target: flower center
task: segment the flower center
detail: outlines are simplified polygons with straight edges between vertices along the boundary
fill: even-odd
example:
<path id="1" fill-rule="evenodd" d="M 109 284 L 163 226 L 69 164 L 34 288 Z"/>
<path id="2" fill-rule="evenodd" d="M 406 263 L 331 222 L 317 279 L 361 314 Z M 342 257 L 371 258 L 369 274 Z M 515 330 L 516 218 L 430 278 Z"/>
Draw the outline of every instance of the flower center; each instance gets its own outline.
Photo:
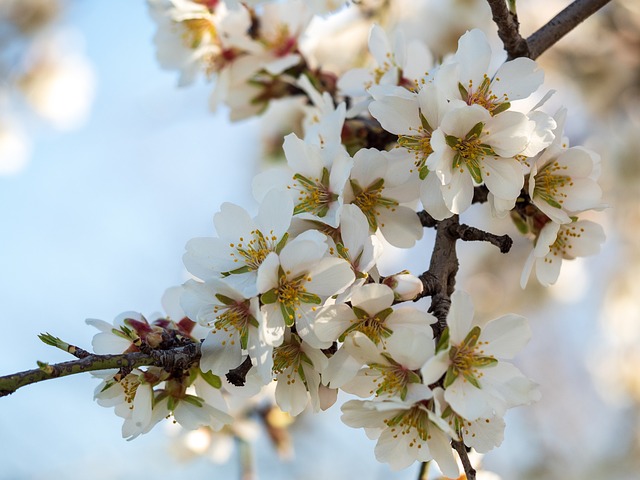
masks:
<path id="1" fill-rule="evenodd" d="M 461 84 L 459 82 L 459 90 L 464 101 L 469 105 L 477 104 L 489 111 L 492 116 L 502 112 L 506 110 L 511 106 L 507 95 L 503 93 L 503 98 L 501 99 L 491 91 L 491 79 L 485 74 L 482 82 L 478 88 L 474 89 L 473 81 L 471 79 L 466 88 Z M 500 79 L 496 77 L 495 81 L 500 81 Z"/>
<path id="2" fill-rule="evenodd" d="M 270 304 L 278 302 L 285 324 L 290 327 L 294 324 L 296 317 L 301 319 L 301 315 L 297 312 L 302 303 L 318 305 L 322 303 L 322 299 L 318 295 L 308 292 L 305 287 L 305 283 L 311 281 L 311 277 L 306 272 L 296 277 L 289 279 L 290 272 L 284 272 L 280 266 L 279 273 L 279 282 L 278 286 L 262 294 L 261 298 L 262 304 Z"/>
<path id="3" fill-rule="evenodd" d="M 458 169 L 463 172 L 462 163 L 467 168 L 476 183 L 482 183 L 482 173 L 480 167 L 480 161 L 486 156 L 495 156 L 496 154 L 489 145 L 482 143 L 481 135 L 484 127 L 484 122 L 478 122 L 467 134 L 463 139 L 452 135 L 445 135 L 445 140 L 448 146 L 453 149 L 455 153 L 452 165 L 453 169 Z"/>
<path id="4" fill-rule="evenodd" d="M 243 273 L 257 270 L 269 253 L 274 252 L 278 253 L 278 250 L 283 246 L 286 241 L 287 235 L 285 234 L 279 242 L 277 237 L 274 234 L 272 229 L 267 237 L 259 230 L 257 229 L 250 232 L 252 238 L 246 243 L 244 237 L 240 237 L 238 244 L 231 243 L 229 246 L 234 250 L 230 254 L 236 264 L 242 262 L 244 266 L 229 272 L 224 272 L 228 274 Z"/>
<path id="5" fill-rule="evenodd" d="M 326 215 L 330 207 L 331 203 L 335 202 L 340 196 L 330 191 L 329 180 L 329 172 L 327 168 L 323 168 L 322 178 L 310 179 L 300 174 L 295 174 L 292 179 L 296 181 L 293 186 L 288 186 L 289 189 L 293 188 L 299 192 L 298 202 L 294 209 L 294 214 L 309 212 L 321 218 Z"/>
<path id="6" fill-rule="evenodd" d="M 557 161 L 553 161 L 544 166 L 535 176 L 534 196 L 537 196 L 552 206 L 557 208 L 561 208 L 567 195 L 564 191 L 565 188 L 573 186 L 573 179 L 569 176 L 558 173 L 568 169 L 568 166 L 561 166 Z"/>
<path id="7" fill-rule="evenodd" d="M 214 305 L 213 313 L 216 315 L 216 319 L 213 323 L 214 328 L 213 333 L 220 331 L 229 332 L 229 341 L 231 345 L 235 344 L 236 339 L 236 335 L 240 335 L 241 347 L 246 349 L 248 342 L 249 326 L 252 325 L 257 328 L 259 323 L 251 313 L 249 300 L 241 301 L 237 301 L 224 296 L 220 294 L 215 295 L 224 305 Z M 223 345 L 227 342 L 223 339 L 222 343 Z"/>
<path id="8" fill-rule="evenodd" d="M 555 257 L 559 255 L 563 258 L 568 259 L 572 259 L 576 257 L 572 252 L 574 239 L 580 238 L 584 232 L 584 228 L 569 224 L 567 225 L 562 225 L 559 230 L 557 237 L 554 243 L 550 248 Z"/>
<path id="9" fill-rule="evenodd" d="M 414 405 L 409 409 L 401 412 L 385 422 L 393 434 L 394 438 L 397 438 L 398 434 L 405 435 L 413 435 L 417 434 L 417 438 L 413 438 L 409 445 L 411 448 L 418 442 L 418 438 L 422 441 L 426 441 L 431 438 L 429 431 L 431 423 L 427 409 L 420 403 Z M 416 446 L 420 449 L 420 444 Z"/>
<path id="10" fill-rule="evenodd" d="M 381 195 L 384 189 L 384 179 L 380 178 L 372 182 L 367 188 L 362 188 L 355 179 L 351 179 L 350 182 L 355 197 L 352 203 L 359 207 L 366 217 L 368 221 L 371 230 L 374 231 L 378 229 L 378 224 L 376 216 L 379 215 L 378 208 L 383 207 L 395 211 L 395 207 L 398 206 L 398 202 L 392 199 L 386 198 Z"/>
<path id="11" fill-rule="evenodd" d="M 179 22 L 183 27 L 182 37 L 184 46 L 191 49 L 196 49 L 207 39 L 212 39 L 216 38 L 216 28 L 208 19 L 202 18 L 189 18 L 191 19 L 186 19 Z"/>
<path id="12" fill-rule="evenodd" d="M 377 382 L 377 389 L 374 395 L 379 396 L 383 394 L 391 396 L 399 396 L 402 400 L 406 399 L 408 383 L 420 382 L 420 377 L 414 372 L 407 369 L 393 360 L 388 354 L 381 353 L 389 362 L 388 364 L 377 363 L 369 364 L 369 368 L 376 371 L 379 375 Z"/>
<path id="13" fill-rule="evenodd" d="M 451 346 L 449 351 L 450 365 L 446 373 L 443 384 L 444 388 L 448 387 L 461 375 L 464 380 L 469 382 L 477 388 L 481 388 L 478 379 L 483 376 L 481 369 L 487 367 L 497 364 L 498 360 L 491 356 L 483 355 L 482 346 L 488 342 L 479 341 L 479 337 L 481 333 L 481 328 L 475 325 L 467 335 L 461 344 L 455 346 Z"/>

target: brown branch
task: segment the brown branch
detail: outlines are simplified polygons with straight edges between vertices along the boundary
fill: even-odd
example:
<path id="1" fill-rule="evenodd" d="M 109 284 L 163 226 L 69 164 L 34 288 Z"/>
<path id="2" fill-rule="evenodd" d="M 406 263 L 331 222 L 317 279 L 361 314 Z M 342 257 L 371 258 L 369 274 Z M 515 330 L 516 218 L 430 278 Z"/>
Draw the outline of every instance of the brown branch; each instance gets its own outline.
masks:
<path id="1" fill-rule="evenodd" d="M 487 0 L 492 12 L 492 17 L 498 28 L 498 34 L 503 43 L 509 59 L 520 57 L 526 57 L 530 56 L 528 42 L 519 34 L 519 22 L 516 14 L 509 11 L 505 0 Z"/>
<path id="2" fill-rule="evenodd" d="M 437 225 L 438 221 L 431 216 L 430 214 L 423 210 L 424 211 L 417 212 L 417 214 L 420 220 L 423 227 L 433 228 Z"/>
<path id="3" fill-rule="evenodd" d="M 0 397 L 9 395 L 24 386 L 42 381 L 84 372 L 112 369 L 131 369 L 143 366 L 159 366 L 168 371 L 174 371 L 179 369 L 186 370 L 200 359 L 200 343 L 191 343 L 186 345 L 167 350 L 158 350 L 148 353 L 136 352 L 132 353 L 109 355 L 97 355 L 91 354 L 79 359 L 52 365 L 44 363 L 39 363 L 40 368 L 0 377 Z"/>
<path id="4" fill-rule="evenodd" d="M 246 376 L 252 366 L 251 358 L 247 356 L 241 365 L 229 371 L 226 375 L 227 380 L 232 384 L 236 386 L 245 386 Z"/>
<path id="5" fill-rule="evenodd" d="M 609 0 L 575 0 L 546 24 L 526 39 L 529 49 L 529 58 L 535 59 L 556 43 L 579 24 L 611 1 Z"/>
<path id="6" fill-rule="evenodd" d="M 452 447 L 455 449 L 459 456 L 465 472 L 467 480 L 476 480 L 476 471 L 471 464 L 468 456 L 467 449 L 463 441 L 455 441 L 455 440 L 451 442 Z"/>
<path id="7" fill-rule="evenodd" d="M 459 224 L 459 217 L 455 215 L 438 223 L 435 243 L 428 272 L 429 276 L 437 280 L 437 293 L 433 294 L 431 305 L 429 311 L 439 320 L 433 326 L 436 343 L 447 324 L 446 320 L 451 302 L 450 298 L 454 290 L 455 284 L 455 277 L 457 273 L 459 265 L 456 250 L 456 243 L 457 239 L 449 230 Z"/>
<path id="8" fill-rule="evenodd" d="M 508 253 L 513 243 L 512 239 L 507 234 L 499 236 L 480 229 L 463 224 L 450 225 L 449 232 L 450 234 L 464 241 L 486 241 L 498 247 L 502 253 Z"/>

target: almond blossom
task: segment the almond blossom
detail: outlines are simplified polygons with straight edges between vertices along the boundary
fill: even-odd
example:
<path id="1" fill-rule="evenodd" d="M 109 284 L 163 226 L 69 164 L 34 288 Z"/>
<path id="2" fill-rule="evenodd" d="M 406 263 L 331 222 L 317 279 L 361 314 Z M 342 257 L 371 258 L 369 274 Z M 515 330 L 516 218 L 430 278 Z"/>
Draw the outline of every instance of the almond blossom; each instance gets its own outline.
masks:
<path id="1" fill-rule="evenodd" d="M 474 29 L 464 34 L 458 41 L 458 49 L 454 56 L 446 63 L 455 67 L 439 69 L 435 81 L 448 99 L 459 99 L 470 105 L 479 105 L 486 109 L 492 116 L 510 109 L 512 101 L 526 98 L 539 88 L 544 78 L 543 72 L 532 59 L 521 57 L 503 63 L 494 74 L 489 74 L 489 67 L 492 57 L 491 47 L 484 33 L 478 29 Z"/>
<path id="2" fill-rule="evenodd" d="M 604 229 L 599 224 L 586 220 L 576 220 L 571 223 L 561 224 L 550 221 L 544 225 L 537 235 L 535 246 L 526 261 L 521 277 L 521 287 L 525 288 L 532 270 L 535 270 L 538 281 L 544 286 L 548 286 L 557 282 L 563 259 L 570 260 L 580 257 L 593 255 L 599 252 L 601 245 L 605 239 Z"/>
<path id="3" fill-rule="evenodd" d="M 382 153 L 374 149 L 360 149 L 354 157 L 354 166 L 350 176 L 345 195 L 345 202 L 354 204 L 363 212 L 368 221 L 371 233 L 375 233 L 378 229 L 387 241 L 393 245 L 402 248 L 410 248 L 423 235 L 423 228 L 413 208 L 409 207 L 417 198 L 417 184 L 394 171 L 394 167 L 389 159 Z"/>
<path id="4" fill-rule="evenodd" d="M 262 318 L 257 297 L 247 298 L 223 281 L 214 278 L 202 283 L 191 280 L 184 284 L 184 291 L 181 298 L 181 304 L 189 318 L 211 328 L 201 347 L 202 357 L 200 364 L 202 370 L 221 376 L 240 365 L 244 359 L 243 353 L 248 353 L 253 362 L 266 377 L 271 369 L 271 349 L 260 341 L 259 324 Z"/>
<path id="5" fill-rule="evenodd" d="M 439 342 L 436 355 L 425 364 L 421 371 L 425 384 L 432 384 L 443 376 L 444 398 L 455 411 L 464 418 L 471 421 L 481 417 L 488 418 L 495 414 L 502 416 L 508 408 L 531 403 L 539 398 L 539 393 L 534 383 L 528 379 L 513 365 L 502 360 L 512 358 L 529 340 L 531 334 L 525 318 L 520 316 L 511 314 L 481 324 L 473 317 L 473 307 L 470 297 L 465 292 L 457 291 L 452 295 L 452 303 L 447 319 L 447 327 Z"/>
<path id="6" fill-rule="evenodd" d="M 537 207 L 553 221 L 557 223 L 570 223 L 572 214 L 598 207 L 600 203 L 602 192 L 597 182 L 600 159 L 596 153 L 581 147 L 575 147 L 567 148 L 566 141 L 563 137 L 562 132 L 566 110 L 562 109 L 555 115 L 558 119 L 554 142 L 537 157 L 532 161 L 531 172 L 528 178 L 528 192 L 532 202 Z"/>
<path id="7" fill-rule="evenodd" d="M 310 327 L 318 309 L 328 298 L 342 292 L 353 283 L 355 276 L 348 262 L 342 259 L 325 255 L 328 247 L 326 243 L 304 234 L 297 237 L 283 248 L 279 255 L 273 252 L 268 255 L 258 272 L 257 286 L 261 296 L 262 308 L 265 318 L 262 329 L 263 340 L 268 344 L 277 347 L 282 343 L 286 327 L 296 326 L 296 330 L 303 340 L 316 348 L 326 348 L 331 344 L 317 339 Z"/>
<path id="8" fill-rule="evenodd" d="M 422 390 L 404 401 L 396 400 L 372 401 L 350 400 L 342 406 L 342 421 L 349 426 L 356 428 L 366 428 L 370 437 L 377 438 L 377 443 L 374 451 L 377 459 L 382 462 L 388 463 L 393 470 L 405 468 L 417 461 L 423 462 L 435 460 L 446 477 L 457 478 L 459 474 L 459 469 L 454 458 L 450 443 L 455 434 L 448 425 L 435 411 L 431 391 L 425 386 Z"/>
<path id="9" fill-rule="evenodd" d="M 427 160 L 427 165 L 438 177 L 442 183 L 441 191 L 446 205 L 452 213 L 458 214 L 466 210 L 471 204 L 474 186 L 484 183 L 494 196 L 513 205 L 524 184 L 524 170 L 517 156 L 526 151 L 533 133 L 536 129 L 536 122 L 529 119 L 525 114 L 509 111 L 493 116 L 485 108 L 478 105 L 455 107 L 445 115 L 439 128 L 434 131 L 431 138 L 433 153 Z M 538 152 L 526 152 L 533 155 Z"/>
<path id="10" fill-rule="evenodd" d="M 269 190 L 275 188 L 283 188 L 291 195 L 294 205 L 293 213 L 301 218 L 321 221 L 334 227 L 338 225 L 337 213 L 343 203 L 344 189 L 354 162 L 340 144 L 327 146 L 324 148 L 304 142 L 293 133 L 285 137 L 283 148 L 287 159 L 289 169 L 271 169 L 255 177 L 253 183 L 254 194 L 259 202 Z"/>
<path id="11" fill-rule="evenodd" d="M 302 412 L 309 402 L 315 412 L 328 408 L 330 404 L 324 404 L 320 392 L 321 374 L 327 364 L 327 360 L 322 352 L 309 346 L 295 334 L 288 332 L 284 335 L 283 343 L 273 350 L 273 371 L 276 376 L 277 382 L 275 396 L 277 404 L 282 410 L 295 416 Z"/>
<path id="12" fill-rule="evenodd" d="M 293 203 L 289 195 L 279 190 L 273 190 L 264 197 L 258 214 L 253 220 L 244 209 L 231 203 L 224 203 L 220 211 L 213 218 L 219 237 L 207 238 L 194 238 L 187 243 L 183 261 L 188 271 L 203 280 L 225 276 L 224 280 L 249 298 L 257 295 L 258 289 L 256 284 L 258 269 L 270 252 L 278 252 L 283 248 L 288 238 L 287 230 L 290 224 L 293 211 Z"/>

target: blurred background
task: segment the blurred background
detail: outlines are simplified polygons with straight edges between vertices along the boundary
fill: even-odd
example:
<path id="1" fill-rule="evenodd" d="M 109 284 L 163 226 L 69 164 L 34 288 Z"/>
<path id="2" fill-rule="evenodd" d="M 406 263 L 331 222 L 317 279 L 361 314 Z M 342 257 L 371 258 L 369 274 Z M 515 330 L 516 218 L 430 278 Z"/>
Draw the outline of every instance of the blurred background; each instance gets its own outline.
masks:
<path id="1" fill-rule="evenodd" d="M 282 136 L 259 119 L 230 124 L 225 109 L 212 115 L 207 104 L 212 86 L 204 81 L 178 90 L 176 73 L 162 71 L 156 62 L 153 38 L 156 28 L 143 1 L 0 0 L 0 323 L 5 329 L 5 341 L 0 351 L 0 375 L 35 368 L 35 361 L 62 362 L 70 357 L 41 343 L 36 336 L 45 331 L 87 349 L 95 331 L 83 323 L 87 317 L 110 321 L 122 311 L 135 310 L 147 315 L 162 309 L 160 300 L 166 289 L 187 279 L 180 259 L 188 238 L 214 235 L 212 216 L 226 200 L 255 211 L 249 184 L 263 157 L 276 154 Z M 504 444 L 483 459 L 483 466 L 506 479 L 636 479 L 640 466 L 640 245 L 636 237 L 640 225 L 640 4 L 635 0 L 618 0 L 579 27 L 538 60 L 546 72 L 545 88 L 558 90 L 545 109 L 551 113 L 563 105 L 570 109 L 565 131 L 573 145 L 583 144 L 602 155 L 602 185 L 609 208 L 590 217 L 604 226 L 608 238 L 599 256 L 564 263 L 559 283 L 545 290 L 531 283 L 523 293 L 517 282 L 531 242 L 519 236 L 510 221 L 492 222 L 478 205 L 462 218 L 464 222 L 514 236 L 514 250 L 504 257 L 487 245 L 459 244 L 462 267 L 457 284 L 472 294 L 479 315 L 494 317 L 512 311 L 529 317 L 534 338 L 517 360 L 519 367 L 539 384 L 544 397 L 536 405 L 509 412 Z M 279 443 L 287 458 L 281 460 L 260 421 L 240 424 L 235 436 L 252 440 L 251 461 L 245 441 L 228 436 L 222 441 L 203 432 L 187 436 L 170 422 L 129 443 L 120 438 L 121 419 L 91 400 L 97 381 L 85 374 L 29 386 L 0 401 L 0 479 L 107 478 L 240 478 L 246 465 L 253 462 L 260 478 L 297 479 L 335 478 L 416 479 L 418 466 L 396 473 L 374 460 L 373 443 L 361 432 L 341 424 L 339 406 L 318 415 L 304 415 L 288 428 L 294 451 Z M 404 22 L 407 32 L 417 31 L 438 55 L 454 50 L 458 36 L 470 27 L 481 27 L 498 43 L 485 2 L 468 0 L 396 1 L 382 3 L 385 22 Z M 570 2 L 519 0 L 518 5 L 523 34 L 531 33 Z M 426 269 L 433 236 L 428 231 L 416 250 L 392 253 L 383 268 L 408 268 L 417 274 Z M 353 56 L 366 49 L 367 23 L 351 32 Z M 319 25 L 329 29 L 340 39 L 341 23 Z M 331 46 L 315 45 L 318 61 Z M 434 28 L 424 28 L 423 17 Z"/>

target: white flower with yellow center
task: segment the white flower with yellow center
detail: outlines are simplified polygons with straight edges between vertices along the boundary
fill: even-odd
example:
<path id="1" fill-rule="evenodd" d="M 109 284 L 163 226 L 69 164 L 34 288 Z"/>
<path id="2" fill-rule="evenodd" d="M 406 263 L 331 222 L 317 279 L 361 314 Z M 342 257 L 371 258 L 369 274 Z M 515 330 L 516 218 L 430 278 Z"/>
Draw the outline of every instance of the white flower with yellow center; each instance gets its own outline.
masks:
<path id="1" fill-rule="evenodd" d="M 300 414 L 310 401 L 313 410 L 317 412 L 322 408 L 328 408 L 323 403 L 319 392 L 321 379 L 320 375 L 326 366 L 327 360 L 324 354 L 319 350 L 313 348 L 294 334 L 288 332 L 284 337 L 284 342 L 273 350 L 273 371 L 277 381 L 275 396 L 276 402 L 282 410 L 294 416 Z"/>
<path id="2" fill-rule="evenodd" d="M 525 288 L 532 270 L 535 270 L 538 281 L 544 286 L 549 286 L 557 281 L 563 260 L 570 260 L 580 257 L 589 256 L 598 253 L 605 238 L 604 230 L 599 224 L 586 220 L 576 220 L 571 223 L 561 224 L 550 221 L 543 226 L 538 235 L 534 247 L 526 261 L 521 278 L 521 287 Z"/>
<path id="3" fill-rule="evenodd" d="M 220 211 L 214 217 L 214 222 L 219 238 L 194 238 L 187 243 L 183 261 L 188 271 L 195 276 L 203 280 L 224 277 L 226 282 L 235 288 L 248 298 L 256 296 L 258 292 L 256 284 L 258 269 L 269 253 L 278 252 L 283 248 L 288 238 L 287 230 L 290 224 L 293 210 L 293 202 L 287 193 L 277 190 L 271 190 L 263 199 L 257 216 L 253 220 L 244 209 L 231 203 L 224 203 Z"/>
<path id="4" fill-rule="evenodd" d="M 216 57 L 222 53 L 217 25 L 226 14 L 226 8 L 217 7 L 214 14 L 203 2 L 184 0 L 148 0 L 152 17 L 158 23 L 158 29 L 154 38 L 157 50 L 156 55 L 162 68 L 180 71 L 179 85 L 183 86 L 191 84 L 199 73 L 206 71 L 208 64 Z"/>
<path id="5" fill-rule="evenodd" d="M 375 66 L 368 68 L 358 68 L 347 71 L 339 80 L 338 87 L 344 95 L 354 98 L 368 97 L 367 90 L 376 85 L 400 86 L 411 89 L 415 89 L 419 79 L 427 75 L 427 69 L 433 65 L 433 57 L 425 45 L 417 39 L 407 43 L 401 31 L 396 30 L 393 46 L 384 29 L 378 25 L 373 25 L 370 31 L 368 43 L 370 53 L 375 61 Z M 349 111 L 350 115 L 357 114 L 367 106 L 369 99 L 359 102 Z"/>
<path id="6" fill-rule="evenodd" d="M 586 210 L 600 206 L 602 192 L 598 182 L 600 158 L 596 153 L 581 147 L 574 147 L 568 148 L 566 140 L 563 136 L 563 128 L 567 110 L 563 109 L 556 114 L 557 126 L 553 143 L 534 159 L 531 165 L 531 170 L 528 180 L 528 192 L 532 202 L 546 215 L 554 222 L 563 224 L 572 222 L 571 215 Z"/>
<path id="7" fill-rule="evenodd" d="M 339 258 L 325 256 L 328 247 L 325 241 L 320 241 L 314 236 L 302 234 L 286 245 L 279 254 L 270 253 L 258 271 L 257 287 L 261 294 L 262 310 L 265 317 L 261 331 L 263 339 L 269 345 L 277 346 L 282 343 L 285 327 L 295 326 L 297 332 L 305 342 L 312 344 L 316 348 L 327 348 L 331 342 L 319 341 L 310 328 L 317 311 L 329 297 L 341 293 L 353 283 L 355 276 L 348 262 Z"/>
<path id="8" fill-rule="evenodd" d="M 526 98 L 539 88 L 542 84 L 544 79 L 544 73 L 533 60 L 522 57 L 503 63 L 493 75 L 489 75 L 489 68 L 492 58 L 491 46 L 482 30 L 474 29 L 464 34 L 459 40 L 457 53 L 446 63 L 446 67 L 438 70 L 435 81 L 448 100 L 461 100 L 470 105 L 479 105 L 486 109 L 492 116 L 497 115 L 509 109 L 512 101 Z"/>
<path id="9" fill-rule="evenodd" d="M 457 437 L 464 441 L 465 445 L 472 448 L 479 453 L 486 453 L 496 447 L 500 446 L 504 438 L 505 420 L 500 416 L 494 415 L 485 418 L 481 417 L 471 421 L 464 418 L 454 411 L 444 398 L 444 390 L 438 386 L 433 391 L 437 411 L 441 412 L 441 416 L 449 425 L 452 430 L 456 433 Z"/>
<path id="10" fill-rule="evenodd" d="M 423 365 L 434 353 L 433 335 L 414 331 L 410 329 L 397 329 L 385 342 L 376 345 L 364 333 L 354 332 L 346 338 L 342 347 L 364 367 L 358 371 L 356 376 L 339 387 L 343 390 L 364 398 L 374 396 L 380 398 L 398 397 L 404 401 L 410 391 L 415 388 L 422 388 L 422 380 L 418 372 Z"/>
<path id="11" fill-rule="evenodd" d="M 502 360 L 511 358 L 528 343 L 531 333 L 525 318 L 514 314 L 505 315 L 481 325 L 473 318 L 473 307 L 470 297 L 465 292 L 457 291 L 452 296 L 452 304 L 447 320 L 447 326 L 438 344 L 436 355 L 427 362 L 421 371 L 425 384 L 436 383 L 443 375 L 444 398 L 458 414 L 470 421 L 479 418 L 489 418 L 494 415 L 503 416 L 508 408 L 531 403 L 539 398 L 539 393 L 534 383 L 523 375 L 515 366 Z"/>
<path id="12" fill-rule="evenodd" d="M 356 428 L 366 428 L 369 438 L 377 438 L 375 453 L 377 460 L 388 463 L 393 470 L 403 469 L 418 461 L 423 463 L 434 459 L 445 476 L 457 479 L 459 472 L 450 443 L 455 434 L 448 425 L 436 412 L 431 391 L 424 385 L 421 391 L 407 397 L 406 401 L 395 400 L 371 401 L 351 400 L 342 406 L 342 421 L 349 426 Z"/>
<path id="13" fill-rule="evenodd" d="M 416 182 L 412 180 L 406 181 L 406 177 L 394 170 L 395 165 L 381 152 L 374 149 L 361 149 L 354 155 L 354 165 L 345 192 L 345 203 L 355 204 L 365 215 L 369 224 L 370 232 L 374 233 L 379 229 L 381 233 L 388 242 L 397 247 L 404 248 L 410 248 L 422 237 L 423 229 L 414 209 L 408 205 L 417 202 L 418 190 Z"/>
<path id="14" fill-rule="evenodd" d="M 114 412 L 120 417 L 124 419 L 122 430 L 123 437 L 130 440 L 150 430 L 152 426 L 153 392 L 153 386 L 145 380 L 145 372 L 135 369 L 118 381 L 114 380 L 114 376 L 118 371 L 104 371 L 93 375 L 104 380 L 95 388 L 94 397 L 98 404 L 104 407 L 115 407 Z"/>
<path id="15" fill-rule="evenodd" d="M 328 224 L 333 227 L 337 227 L 338 223 L 337 213 L 343 202 L 343 192 L 354 162 L 341 145 L 328 145 L 324 148 L 305 142 L 292 133 L 286 136 L 283 147 L 287 159 L 288 169 L 272 169 L 256 176 L 253 182 L 253 191 L 257 200 L 261 201 L 265 194 L 273 188 L 283 188 L 292 196 L 294 207 L 294 214 L 301 218 L 320 221 Z"/>
<path id="16" fill-rule="evenodd" d="M 337 304 L 326 307 L 319 312 L 310 327 L 319 340 L 330 344 L 336 341 L 343 341 L 353 332 L 361 332 L 375 344 L 384 350 L 388 338 L 395 332 L 408 330 L 418 335 L 424 335 L 432 338 L 431 324 L 437 320 L 430 314 L 411 307 L 392 308 L 394 300 L 394 291 L 386 285 L 371 283 L 353 289 L 350 299 L 351 305 Z M 325 373 L 325 380 L 333 387 L 339 387 L 354 377 L 363 364 L 362 360 L 352 356 L 350 350 L 343 346 L 329 359 L 329 365 Z M 425 346 L 427 352 L 429 347 Z"/>
<path id="17" fill-rule="evenodd" d="M 211 371 L 214 375 L 222 376 L 241 364 L 244 359 L 243 354 L 248 354 L 264 378 L 268 378 L 271 367 L 271 348 L 260 341 L 259 324 L 262 318 L 257 297 L 247 298 L 222 280 L 211 279 L 204 283 L 191 280 L 184 284 L 181 304 L 187 316 L 193 320 L 210 329 L 201 347 L 202 353 L 200 364 L 202 371 Z"/>
<path id="18" fill-rule="evenodd" d="M 441 183 L 441 190 L 446 206 L 452 213 L 459 214 L 466 210 L 471 204 L 475 185 L 485 184 L 494 197 L 513 204 L 519 195 L 524 183 L 524 172 L 523 167 L 517 156 L 526 151 L 529 155 L 537 153 L 528 150 L 531 137 L 537 128 L 537 123 L 521 113 L 509 111 L 493 117 L 485 108 L 478 105 L 455 107 L 443 117 L 440 127 L 433 132 L 431 139 L 431 146 L 434 151 L 428 158 L 426 163 L 428 168 L 437 175 Z"/>

